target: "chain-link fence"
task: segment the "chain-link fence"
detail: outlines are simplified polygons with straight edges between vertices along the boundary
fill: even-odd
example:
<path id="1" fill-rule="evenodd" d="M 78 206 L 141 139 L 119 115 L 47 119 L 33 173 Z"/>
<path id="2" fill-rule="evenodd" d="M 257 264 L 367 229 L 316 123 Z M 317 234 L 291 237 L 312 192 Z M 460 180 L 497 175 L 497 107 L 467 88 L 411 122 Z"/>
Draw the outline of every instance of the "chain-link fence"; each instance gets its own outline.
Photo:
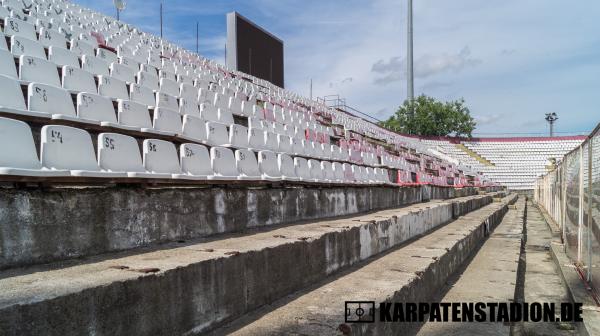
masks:
<path id="1" fill-rule="evenodd" d="M 544 208 L 559 225 L 562 231 L 562 236 L 567 255 L 583 269 L 588 280 L 595 289 L 600 289 L 600 123 L 587 139 L 578 147 L 566 155 L 554 170 L 536 180 L 534 188 L 534 197 L 537 203 Z"/>

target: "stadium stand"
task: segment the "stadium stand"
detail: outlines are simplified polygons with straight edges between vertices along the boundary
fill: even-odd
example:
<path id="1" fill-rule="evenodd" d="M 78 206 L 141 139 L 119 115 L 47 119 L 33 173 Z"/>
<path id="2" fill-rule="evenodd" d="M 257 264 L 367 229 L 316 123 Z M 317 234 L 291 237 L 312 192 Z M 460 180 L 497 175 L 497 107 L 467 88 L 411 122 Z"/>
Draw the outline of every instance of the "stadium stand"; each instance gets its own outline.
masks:
<path id="1" fill-rule="evenodd" d="M 334 166 L 340 178 L 344 167 L 351 167 L 352 174 L 344 172 L 344 182 L 359 185 L 431 185 L 451 187 L 492 185 L 485 177 L 465 166 L 458 167 L 457 161 L 410 138 L 396 134 L 356 117 L 302 97 L 245 74 L 233 71 L 157 37 L 67 1 L 3 1 L 3 35 L 0 53 L 0 86 L 5 93 L 0 98 L 1 121 L 7 128 L 21 120 L 19 137 L 30 138 L 27 126 L 43 130 L 36 152 L 40 152 L 40 172 L 68 171 L 71 177 L 90 177 L 128 180 L 133 176 L 169 179 L 161 183 L 192 183 L 202 176 L 209 180 L 216 175 L 222 180 L 256 180 L 277 181 L 279 166 L 273 164 L 278 155 L 292 156 L 281 161 L 288 168 L 284 180 L 326 184 L 336 182 Z M 239 171 L 207 171 L 198 160 L 187 160 L 184 173 L 175 158 L 187 158 L 181 151 L 205 145 L 213 164 L 226 158 L 211 157 L 225 150 L 211 151 L 212 146 L 232 148 Z M 89 161 L 84 166 L 77 162 L 78 155 L 59 164 L 45 156 L 55 142 L 44 142 L 55 134 L 61 134 L 61 151 L 78 151 Z M 110 165 L 103 158 L 125 155 L 119 151 L 135 152 L 134 140 L 143 156 L 143 165 Z M 5 159 L 2 177 L 9 180 L 18 175 L 25 181 L 28 175 L 18 173 L 31 169 L 31 165 Z M 108 138 L 105 134 L 111 134 L 112 143 L 109 148 L 88 139 L 99 137 Z M 153 165 L 155 155 L 166 166 L 159 168 Z M 248 167 L 240 157 L 255 156 Z M 293 177 L 289 162 L 295 162 L 294 172 L 301 175 Z M 255 163 L 264 161 L 262 173 Z M 109 149 L 120 153 L 108 156 Z M 261 150 L 265 161 L 259 159 Z M 111 172 L 102 168 L 105 163 Z M 197 176 L 189 172 L 203 172 Z M 75 142 L 85 140 L 86 145 Z"/>
<path id="2" fill-rule="evenodd" d="M 464 165 L 482 173 L 496 183 L 514 190 L 532 190 L 536 178 L 546 173 L 550 160 L 561 161 L 563 156 L 581 144 L 588 137 L 584 136 L 561 136 L 557 137 L 525 137 L 503 138 L 483 138 L 461 139 L 454 138 L 426 139 L 420 139 L 420 141 L 431 146 L 436 146 L 437 150 L 457 159 Z"/>

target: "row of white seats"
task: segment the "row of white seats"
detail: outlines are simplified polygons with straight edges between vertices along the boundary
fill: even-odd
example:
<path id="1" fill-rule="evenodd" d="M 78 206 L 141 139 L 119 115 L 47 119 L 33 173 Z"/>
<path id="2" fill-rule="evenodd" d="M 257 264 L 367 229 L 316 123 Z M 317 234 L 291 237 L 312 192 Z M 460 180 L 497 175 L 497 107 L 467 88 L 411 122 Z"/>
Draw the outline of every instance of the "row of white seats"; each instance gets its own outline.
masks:
<path id="1" fill-rule="evenodd" d="M 130 99 L 148 106 L 164 107 L 173 110 L 177 110 L 182 114 L 188 114 L 208 120 L 217 121 L 228 124 L 233 123 L 233 112 L 242 115 L 262 115 L 258 109 L 263 109 L 247 101 L 241 102 L 235 97 L 231 97 L 227 101 L 225 96 L 205 89 L 196 90 L 193 86 L 186 84 L 181 84 L 181 95 L 186 98 L 178 100 L 177 97 L 161 91 L 155 94 L 145 87 L 133 84 L 128 88 L 125 81 L 109 75 L 99 75 L 98 80 L 98 87 L 92 73 L 70 66 L 63 66 L 60 77 L 52 63 L 39 58 L 21 55 L 20 60 L 18 79 L 27 82 L 33 82 L 58 86 L 62 83 L 64 89 L 76 92 L 96 93 L 114 99 Z M 0 50 L 0 74 L 16 79 L 17 75 L 14 63 L 7 52 Z M 196 101 L 196 96 L 207 98 L 207 90 L 213 98 L 211 102 L 197 106 Z M 263 128 L 263 122 L 257 117 L 256 124 L 259 128 Z M 291 133 L 283 129 L 279 130 L 275 129 L 276 133 Z M 316 126 L 306 123 L 305 126 L 315 130 Z M 272 123 L 274 128 L 284 124 Z M 251 107 L 249 112 L 245 107 L 246 103 Z M 289 125 L 292 130 L 297 127 Z M 174 87 L 173 91 L 179 90 Z"/>
<path id="2" fill-rule="evenodd" d="M 0 90 L 5 93 L 0 99 L 0 111 L 42 118 L 50 118 L 56 120 L 65 120 L 163 135 L 174 136 L 215 146 L 228 146 L 261 150 L 265 149 L 290 154 L 344 161 L 348 159 L 348 153 L 335 145 L 315 143 L 298 138 L 259 129 L 251 128 L 231 123 L 228 130 L 227 125 L 220 122 L 208 121 L 188 115 L 182 116 L 175 111 L 164 108 L 155 109 L 151 121 L 148 107 L 131 101 L 118 100 L 117 116 L 111 100 L 98 95 L 87 93 L 77 93 L 76 109 L 69 94 L 66 90 L 43 84 L 31 83 L 28 86 L 28 97 L 26 106 L 18 83 L 8 77 L 0 76 Z"/>
<path id="3" fill-rule="evenodd" d="M 96 156 L 91 137 L 86 131 L 68 126 L 47 125 L 42 127 L 41 132 L 40 159 L 38 159 L 31 130 L 26 123 L 14 119 L 0 118 L 0 144 L 10 144 L 0 152 L 0 174 L 22 176 L 67 176 L 125 178 L 166 178 L 200 180 L 204 179 L 227 180 L 265 180 L 276 181 L 280 180 L 331 183 L 350 183 L 389 184 L 389 178 L 385 169 L 356 166 L 344 163 L 314 160 L 266 151 L 258 151 L 258 160 L 254 152 L 246 149 L 233 150 L 223 147 L 212 147 L 209 152 L 205 146 L 196 144 L 181 144 L 178 157 L 175 144 L 164 140 L 148 139 L 143 141 L 141 157 L 138 144 L 135 138 L 115 133 L 102 133 L 98 135 L 98 151 Z"/>

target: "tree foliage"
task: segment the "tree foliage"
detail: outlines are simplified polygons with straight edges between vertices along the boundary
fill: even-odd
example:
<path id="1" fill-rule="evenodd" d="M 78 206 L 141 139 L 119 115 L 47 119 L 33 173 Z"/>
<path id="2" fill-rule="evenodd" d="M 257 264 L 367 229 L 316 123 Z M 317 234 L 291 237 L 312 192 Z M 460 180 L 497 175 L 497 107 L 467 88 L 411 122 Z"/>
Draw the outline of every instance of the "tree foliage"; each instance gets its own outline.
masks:
<path id="1" fill-rule="evenodd" d="M 446 102 L 437 101 L 435 98 L 424 95 L 422 95 L 411 101 L 406 100 L 399 108 L 396 113 L 387 120 L 381 123 L 382 126 L 402 133 L 429 136 L 464 136 L 471 137 L 472 133 L 476 126 L 475 120 L 471 117 L 470 112 L 463 99 Z M 414 115 L 410 112 L 414 110 Z"/>

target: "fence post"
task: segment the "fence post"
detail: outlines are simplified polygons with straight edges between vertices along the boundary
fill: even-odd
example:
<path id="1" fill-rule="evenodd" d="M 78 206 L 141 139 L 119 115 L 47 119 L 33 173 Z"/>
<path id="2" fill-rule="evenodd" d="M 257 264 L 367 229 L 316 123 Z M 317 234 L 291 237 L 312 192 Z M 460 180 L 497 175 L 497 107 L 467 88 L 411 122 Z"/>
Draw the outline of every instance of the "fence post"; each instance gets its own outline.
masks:
<path id="1" fill-rule="evenodd" d="M 584 194 L 583 185 L 583 175 L 584 171 L 583 158 L 583 145 L 580 145 L 579 150 L 579 178 L 578 185 L 579 183 L 578 212 L 578 235 L 577 240 L 578 244 L 577 249 L 577 261 L 581 264 L 583 264 L 582 248 L 583 238 L 582 236 L 583 232 L 583 198 Z"/>
<path id="2" fill-rule="evenodd" d="M 593 148 L 592 149 L 593 143 L 591 136 L 587 141 L 588 145 L 588 165 L 587 170 L 588 168 L 587 203 L 587 249 L 588 253 L 587 260 L 587 280 L 590 284 L 592 280 L 592 232 L 593 220 L 592 211 L 593 195 L 592 191 L 593 183 L 593 177 L 592 173 L 593 167 L 593 162 L 592 158 Z"/>
<path id="3" fill-rule="evenodd" d="M 561 217 L 560 222 L 562 235 L 561 233 L 561 242 L 563 245 L 564 252 L 566 252 L 566 231 L 565 227 L 566 219 L 566 181 L 567 177 L 566 177 L 568 170 L 568 164 L 566 161 L 570 159 L 566 156 L 563 160 L 563 168 L 561 174 Z"/>

